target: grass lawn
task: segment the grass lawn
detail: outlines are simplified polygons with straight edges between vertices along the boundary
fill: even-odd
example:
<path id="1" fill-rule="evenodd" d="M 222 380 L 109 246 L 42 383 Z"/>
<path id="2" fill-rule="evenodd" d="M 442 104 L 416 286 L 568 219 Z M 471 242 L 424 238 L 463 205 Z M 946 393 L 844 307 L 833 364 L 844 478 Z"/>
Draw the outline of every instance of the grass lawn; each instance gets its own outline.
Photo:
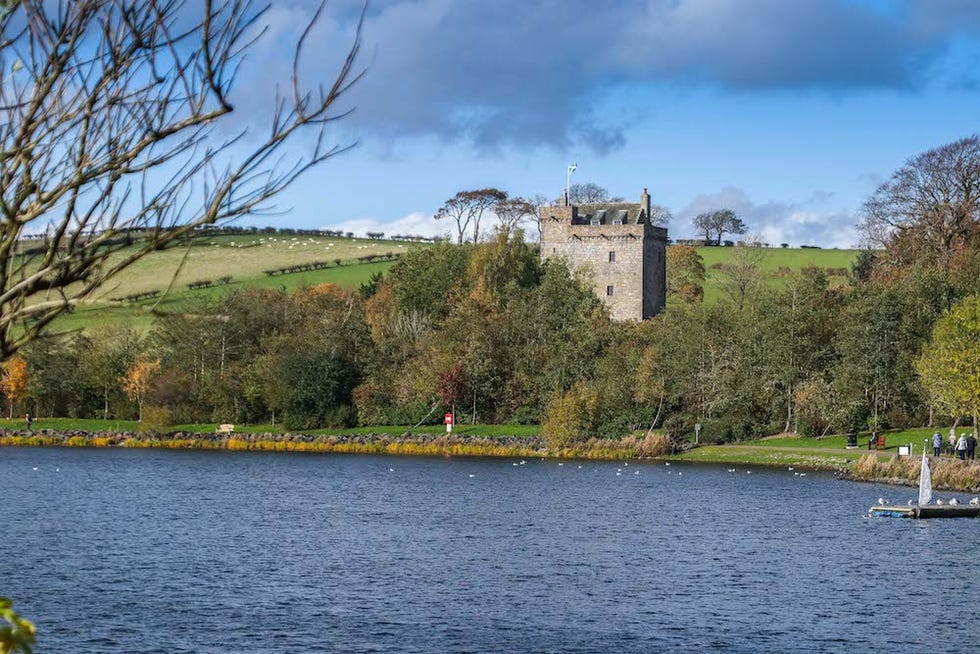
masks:
<path id="1" fill-rule="evenodd" d="M 765 276 L 768 284 L 783 285 L 786 279 L 777 272 L 782 268 L 797 270 L 807 267 L 815 267 L 825 269 L 849 269 L 857 254 L 857 250 L 782 248 L 758 248 L 752 251 L 759 256 L 758 266 Z M 716 302 L 724 296 L 722 284 L 725 278 L 724 272 L 711 266 L 730 263 L 734 247 L 698 247 L 698 253 L 702 257 L 706 269 L 705 302 L 710 304 Z M 830 282 L 832 286 L 845 283 L 847 278 L 832 275 Z"/>
<path id="2" fill-rule="evenodd" d="M 34 431 L 45 429 L 60 431 L 115 432 L 124 431 L 135 431 L 138 427 L 138 421 L 61 418 L 41 418 L 34 421 L 33 426 Z M 301 431 L 289 433 L 306 433 L 314 435 L 382 435 L 399 436 L 410 431 L 415 434 L 441 435 L 447 433 L 444 425 L 424 425 L 417 428 L 410 426 L 381 426 Z M 533 437 L 540 433 L 540 427 L 536 425 L 456 425 L 453 434 L 480 437 L 508 436 Z M 169 426 L 164 430 L 168 433 L 186 432 L 197 433 L 215 433 L 218 423 L 195 423 Z M 243 425 L 235 424 L 235 433 L 287 433 L 281 424 L 265 424 Z M 0 419 L 0 429 L 20 430 L 26 428 L 23 416 L 11 419 Z"/>
<path id="3" fill-rule="evenodd" d="M 785 436 L 720 445 L 702 446 L 677 456 L 681 460 L 735 464 L 786 465 L 822 468 L 835 468 L 845 466 L 868 453 L 867 445 L 869 434 L 863 433 L 858 436 L 858 449 L 846 450 L 846 435 L 833 435 L 820 438 Z M 930 440 L 934 429 L 924 428 L 885 431 L 886 448 L 874 451 L 880 458 L 896 455 L 899 445 L 913 444 L 913 455 L 920 455 L 926 440 Z"/>

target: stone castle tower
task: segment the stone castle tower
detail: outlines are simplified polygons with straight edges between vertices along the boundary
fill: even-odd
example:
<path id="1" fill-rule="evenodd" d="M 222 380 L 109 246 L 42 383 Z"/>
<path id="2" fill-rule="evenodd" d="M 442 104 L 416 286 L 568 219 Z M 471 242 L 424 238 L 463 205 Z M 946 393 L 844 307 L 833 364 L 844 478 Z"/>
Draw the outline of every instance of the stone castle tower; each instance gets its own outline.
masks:
<path id="1" fill-rule="evenodd" d="M 667 229 L 650 224 L 651 202 L 646 188 L 639 203 L 607 203 L 572 206 L 567 199 L 560 205 L 541 208 L 541 258 L 546 259 L 552 257 L 564 257 L 571 269 L 588 269 L 592 276 L 595 292 L 609 309 L 613 320 L 644 320 L 658 313 L 664 308 L 666 297 L 666 251 Z"/>

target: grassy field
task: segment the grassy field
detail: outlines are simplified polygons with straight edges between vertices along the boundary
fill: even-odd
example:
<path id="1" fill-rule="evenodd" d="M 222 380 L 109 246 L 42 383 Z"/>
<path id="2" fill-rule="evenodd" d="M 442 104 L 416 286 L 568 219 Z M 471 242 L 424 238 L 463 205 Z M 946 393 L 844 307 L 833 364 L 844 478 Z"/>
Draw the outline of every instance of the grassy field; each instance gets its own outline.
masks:
<path id="1" fill-rule="evenodd" d="M 754 248 L 751 253 L 758 259 L 757 264 L 768 284 L 779 285 L 785 283 L 785 278 L 782 273 L 786 270 L 794 271 L 809 267 L 838 271 L 842 269 L 849 270 L 859 251 L 854 250 L 797 248 Z M 710 303 L 716 302 L 725 295 L 722 287 L 726 273 L 719 267 L 731 263 L 735 249 L 731 247 L 699 247 L 698 252 L 702 258 L 706 269 L 705 302 Z M 832 275 L 830 279 L 831 287 L 847 282 L 846 277 L 839 275 Z"/>
<path id="2" fill-rule="evenodd" d="M 821 438 L 809 438 L 789 436 L 772 437 L 759 440 L 720 445 L 702 446 L 677 456 L 680 460 L 734 464 L 783 465 L 830 469 L 845 467 L 859 459 L 869 452 L 867 448 L 868 434 L 861 434 L 858 438 L 858 449 L 846 450 L 846 435 L 834 435 Z M 925 441 L 930 438 L 934 430 L 926 428 L 918 428 L 884 432 L 886 448 L 874 451 L 880 458 L 890 457 L 896 454 L 900 445 L 912 444 L 914 455 L 920 455 Z"/>
<path id="3" fill-rule="evenodd" d="M 237 288 L 250 287 L 292 290 L 305 285 L 332 283 L 348 289 L 355 289 L 375 272 L 388 270 L 391 261 L 360 263 L 355 258 L 366 255 L 398 254 L 426 245 L 382 240 L 303 236 L 257 235 L 202 237 L 191 246 L 181 246 L 155 253 L 137 262 L 74 312 L 59 319 L 54 325 L 54 329 L 68 331 L 110 325 L 146 328 L 154 321 L 152 311 L 173 312 L 185 310 L 199 300 L 223 294 Z M 320 270 L 270 276 L 262 271 L 317 261 L 328 261 L 332 267 Z M 155 290 L 161 291 L 161 297 L 133 302 L 117 300 L 128 295 Z M 231 277 L 231 283 L 193 290 L 188 289 L 188 283 L 208 280 L 216 282 L 223 277 Z M 343 262 L 339 267 L 335 262 L 338 258 Z"/>

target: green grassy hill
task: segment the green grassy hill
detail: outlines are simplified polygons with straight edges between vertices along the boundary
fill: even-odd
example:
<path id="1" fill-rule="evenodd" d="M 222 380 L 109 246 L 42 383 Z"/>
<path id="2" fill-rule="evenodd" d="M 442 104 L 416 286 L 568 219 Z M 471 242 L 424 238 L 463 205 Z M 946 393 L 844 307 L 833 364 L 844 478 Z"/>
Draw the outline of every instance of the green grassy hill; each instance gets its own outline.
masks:
<path id="1" fill-rule="evenodd" d="M 289 290 L 306 285 L 333 283 L 348 289 L 356 288 L 375 272 L 387 270 L 392 261 L 358 262 L 356 258 L 368 255 L 398 254 L 427 245 L 399 241 L 313 236 L 287 236 L 279 234 L 201 236 L 190 243 L 151 254 L 133 265 L 71 314 L 62 317 L 53 325 L 56 330 L 86 329 L 102 325 L 122 325 L 139 328 L 147 327 L 153 320 L 151 309 L 162 311 L 178 311 L 199 299 L 226 293 L 230 290 L 245 287 L 282 288 Z M 263 271 L 314 262 L 328 262 L 329 268 L 270 276 Z M 159 297 L 132 302 L 122 299 L 127 296 L 159 290 Z M 204 281 L 214 282 L 213 286 L 191 290 L 187 284 Z M 229 284 L 218 281 L 230 277 Z"/>
<path id="2" fill-rule="evenodd" d="M 757 265 L 768 284 L 782 284 L 789 273 L 808 267 L 820 268 L 827 272 L 832 286 L 846 283 L 847 279 L 845 271 L 849 271 L 857 255 L 857 250 L 801 248 L 752 248 L 752 255 L 758 259 Z M 698 247 L 698 252 L 703 259 L 707 275 L 705 287 L 705 301 L 712 304 L 725 295 L 722 287 L 725 277 L 723 267 L 731 263 L 735 254 L 735 247 Z"/>
<path id="3" fill-rule="evenodd" d="M 210 236 L 197 239 L 189 246 L 185 245 L 154 253 L 135 264 L 73 313 L 62 317 L 54 324 L 57 330 L 85 329 L 105 325 L 122 325 L 139 328 L 149 327 L 153 319 L 152 309 L 167 312 L 178 311 L 191 306 L 199 299 L 222 294 L 237 288 L 250 287 L 294 289 L 306 285 L 333 283 L 348 289 L 356 288 L 376 272 L 389 269 L 391 261 L 357 263 L 357 257 L 372 254 L 402 253 L 427 245 L 383 240 L 254 234 Z M 757 249 L 758 264 L 770 284 L 782 284 L 788 272 L 811 266 L 837 272 L 830 277 L 833 284 L 843 283 L 845 279 L 839 272 L 849 268 L 856 255 L 855 250 L 791 249 Z M 707 268 L 706 302 L 714 302 L 723 296 L 724 265 L 731 263 L 734 249 L 729 247 L 700 247 L 699 252 Z M 263 271 L 316 261 L 330 262 L 327 269 L 269 276 Z M 155 290 L 161 291 L 160 297 L 133 302 L 120 299 L 130 295 Z M 191 290 L 187 284 L 207 280 L 215 282 L 214 286 Z M 221 277 L 231 277 L 230 283 L 217 283 Z"/>

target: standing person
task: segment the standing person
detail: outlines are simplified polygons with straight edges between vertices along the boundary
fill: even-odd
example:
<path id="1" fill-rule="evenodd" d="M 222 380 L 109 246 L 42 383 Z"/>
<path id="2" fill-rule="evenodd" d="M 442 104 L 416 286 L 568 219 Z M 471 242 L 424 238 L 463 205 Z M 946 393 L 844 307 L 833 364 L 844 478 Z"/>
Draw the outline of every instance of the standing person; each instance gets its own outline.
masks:
<path id="1" fill-rule="evenodd" d="M 939 457 L 941 452 L 942 438 L 940 433 L 937 429 L 933 435 L 932 444 L 934 452 L 934 456 Z"/>
<path id="2" fill-rule="evenodd" d="M 26 413 L 25 418 L 26 426 L 28 431 L 32 431 L 32 425 L 33 419 L 30 413 L 28 413 L 30 412 Z"/>
<path id="3" fill-rule="evenodd" d="M 965 460 L 967 445 L 965 434 L 961 435 L 956 443 L 956 450 L 957 454 L 961 460 Z"/>
<path id="4" fill-rule="evenodd" d="M 974 461 L 977 442 L 977 438 L 975 437 L 974 433 L 971 432 L 966 440 L 967 450 L 967 456 L 970 461 Z"/>
<path id="5" fill-rule="evenodd" d="M 955 447 L 957 439 L 956 438 L 955 426 L 950 429 L 948 442 L 949 444 L 949 450 L 950 454 L 955 453 L 956 447 Z"/>

